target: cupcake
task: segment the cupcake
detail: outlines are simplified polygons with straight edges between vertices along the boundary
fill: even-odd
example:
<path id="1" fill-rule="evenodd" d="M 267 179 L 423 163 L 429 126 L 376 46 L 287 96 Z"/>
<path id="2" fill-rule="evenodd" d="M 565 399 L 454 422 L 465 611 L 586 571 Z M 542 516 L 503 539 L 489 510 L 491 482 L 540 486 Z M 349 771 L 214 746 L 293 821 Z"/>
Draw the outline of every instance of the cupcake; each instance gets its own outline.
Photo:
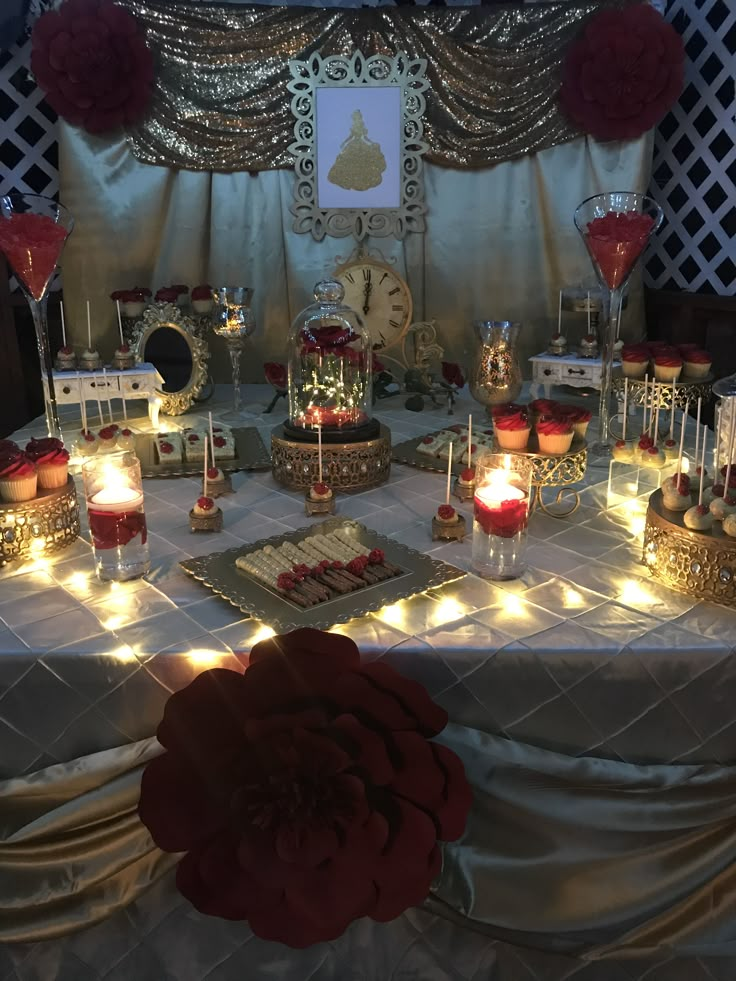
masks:
<path id="1" fill-rule="evenodd" d="M 561 405 L 552 416 L 568 420 L 572 424 L 575 436 L 581 438 L 585 437 L 592 415 L 591 411 L 581 407 L 566 405 Z"/>
<path id="2" fill-rule="evenodd" d="M 123 370 L 132 369 L 135 365 L 135 357 L 128 344 L 121 344 L 114 352 L 111 363 L 113 368 L 117 370 Z"/>
<path id="3" fill-rule="evenodd" d="M 85 349 L 80 356 L 79 363 L 80 369 L 86 371 L 96 371 L 101 369 L 102 365 L 102 361 L 99 353 L 95 350 Z"/>
<path id="4" fill-rule="evenodd" d="M 529 404 L 528 408 L 529 420 L 534 427 L 541 417 L 546 416 L 553 416 L 559 404 L 557 401 L 548 399 L 536 399 Z"/>
<path id="5" fill-rule="evenodd" d="M 36 465 L 22 453 L 14 453 L 0 459 L 0 499 L 5 502 L 16 503 L 32 500 L 36 496 L 38 479 Z"/>
<path id="6" fill-rule="evenodd" d="M 627 346 L 625 345 L 622 350 L 621 355 L 623 374 L 630 378 L 643 378 L 646 373 L 649 362 L 649 355 L 647 350 L 640 346 Z"/>
<path id="7" fill-rule="evenodd" d="M 38 486 L 43 489 L 56 489 L 66 485 L 68 477 L 68 469 L 69 453 L 64 447 L 50 449 L 46 452 L 36 456 L 34 460 L 37 470 Z"/>
<path id="8" fill-rule="evenodd" d="M 685 526 L 691 530 L 700 531 L 707 531 L 711 529 L 715 520 L 714 516 L 706 505 L 695 505 L 687 510 L 684 515 L 683 519 Z"/>
<path id="9" fill-rule="evenodd" d="M 4 456 L 20 452 L 20 449 L 17 443 L 8 439 L 0 439 L 0 456 Z"/>
<path id="10" fill-rule="evenodd" d="M 151 295 L 151 290 L 147 288 L 135 287 L 134 289 L 125 291 L 121 299 L 121 312 L 124 317 L 131 319 L 139 319 L 143 314 L 147 300 Z"/>
<path id="11" fill-rule="evenodd" d="M 706 351 L 695 349 L 682 354 L 683 366 L 683 375 L 690 379 L 697 380 L 704 379 L 710 373 L 712 364 L 712 358 Z"/>
<path id="12" fill-rule="evenodd" d="M 35 462 L 40 456 L 49 451 L 64 449 L 64 445 L 62 440 L 55 437 L 43 437 L 40 439 L 32 438 L 26 445 L 24 453 L 27 457 Z"/>
<path id="13" fill-rule="evenodd" d="M 697 343 L 684 343 L 676 345 L 677 350 L 681 357 L 685 360 L 685 355 L 690 352 L 701 349 Z"/>
<path id="14" fill-rule="evenodd" d="M 208 284 L 203 284 L 193 288 L 191 294 L 191 301 L 194 312 L 203 316 L 212 312 L 213 304 L 212 287 Z"/>
<path id="15" fill-rule="evenodd" d="M 76 355 L 71 347 L 65 346 L 58 350 L 56 357 L 56 370 L 61 371 L 68 371 L 75 370 L 77 365 Z"/>
<path id="16" fill-rule="evenodd" d="M 559 454 L 568 452 L 572 442 L 574 434 L 572 425 L 567 419 L 541 419 L 537 424 L 536 429 L 540 452 L 544 454 Z"/>
<path id="17" fill-rule="evenodd" d="M 654 356 L 654 373 L 656 381 L 663 383 L 671 383 L 679 378 L 682 371 L 683 362 L 678 353 L 665 353 Z"/>
<path id="18" fill-rule="evenodd" d="M 521 410 L 500 416 L 495 419 L 495 434 L 499 447 L 505 450 L 523 450 L 528 443 L 531 427 L 525 410 Z"/>

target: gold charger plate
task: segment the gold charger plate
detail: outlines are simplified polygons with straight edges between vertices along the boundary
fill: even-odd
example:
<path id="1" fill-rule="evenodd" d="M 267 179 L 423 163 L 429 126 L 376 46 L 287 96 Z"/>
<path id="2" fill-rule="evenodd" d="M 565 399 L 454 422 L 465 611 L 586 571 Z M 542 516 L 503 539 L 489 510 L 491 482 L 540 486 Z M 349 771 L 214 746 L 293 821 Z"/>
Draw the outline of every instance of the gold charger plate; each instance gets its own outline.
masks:
<path id="1" fill-rule="evenodd" d="M 305 626 L 322 629 L 347 621 L 422 592 L 454 581 L 466 575 L 463 570 L 428 556 L 350 520 L 334 518 L 281 536 L 269 538 L 180 563 L 184 570 L 243 612 L 270 625 L 279 632 L 287 632 Z M 390 579 L 326 601 L 306 609 L 299 607 L 234 565 L 236 558 L 259 549 L 268 544 L 276 548 L 285 542 L 297 543 L 313 535 L 329 533 L 336 529 L 346 529 L 368 552 L 375 548 L 383 549 L 387 560 L 401 568 L 403 573 Z"/>
<path id="2" fill-rule="evenodd" d="M 232 428 L 236 456 L 230 459 L 217 461 L 217 466 L 225 473 L 244 471 L 262 471 L 271 469 L 271 457 L 257 429 L 253 427 Z M 141 463 L 142 477 L 161 477 L 198 476 L 202 474 L 203 463 L 187 461 L 164 463 L 157 462 L 155 446 L 155 434 L 140 434 L 135 436 L 135 451 Z"/>

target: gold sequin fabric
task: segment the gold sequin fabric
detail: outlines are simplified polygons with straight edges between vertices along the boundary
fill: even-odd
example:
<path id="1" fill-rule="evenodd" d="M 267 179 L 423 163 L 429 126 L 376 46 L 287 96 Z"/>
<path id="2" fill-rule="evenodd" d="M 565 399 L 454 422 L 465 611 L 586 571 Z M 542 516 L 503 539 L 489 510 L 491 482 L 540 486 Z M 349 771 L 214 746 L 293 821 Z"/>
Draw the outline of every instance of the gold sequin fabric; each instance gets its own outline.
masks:
<path id="1" fill-rule="evenodd" d="M 590 16 L 607 4 L 556 3 L 513 7 L 389 7 L 367 8 L 240 7 L 173 3 L 168 0 L 121 0 L 138 19 L 156 58 L 157 76 L 152 110 L 146 123 L 128 135 L 135 156 L 143 162 L 190 170 L 253 171 L 290 167 L 294 124 L 287 85 L 290 78 L 289 59 L 306 60 L 312 53 L 349 55 L 354 51 L 392 55 L 399 51 L 426 59 L 429 82 L 425 120 L 426 160 L 440 166 L 476 169 L 556 145 L 580 134 L 557 106 L 561 65 L 567 48 Z"/>

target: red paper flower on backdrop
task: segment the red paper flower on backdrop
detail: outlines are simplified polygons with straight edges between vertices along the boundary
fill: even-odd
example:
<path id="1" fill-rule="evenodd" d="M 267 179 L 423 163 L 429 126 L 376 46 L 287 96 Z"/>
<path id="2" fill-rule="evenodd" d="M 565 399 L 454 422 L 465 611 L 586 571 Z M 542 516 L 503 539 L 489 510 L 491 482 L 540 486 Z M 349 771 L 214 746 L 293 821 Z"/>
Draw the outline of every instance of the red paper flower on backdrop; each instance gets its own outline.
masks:
<path id="1" fill-rule="evenodd" d="M 31 69 L 49 104 L 63 119 L 92 133 L 101 133 L 137 123 L 144 115 L 150 103 L 153 78 L 153 58 L 135 19 L 128 11 L 109 0 L 65 0 L 58 10 L 46 12 L 35 23 L 32 35 Z"/>
<path id="2" fill-rule="evenodd" d="M 659 122 L 682 92 L 684 73 L 684 47 L 681 37 L 649 4 L 640 4 L 619 10 L 607 9 L 594 16 L 587 24 L 582 36 L 570 46 L 564 67 L 560 98 L 563 110 L 587 132 L 601 140 L 629 139 L 641 135 Z"/>
<path id="3" fill-rule="evenodd" d="M 380 661 L 362 665 L 356 645 L 344 636 L 304 628 L 255 645 L 245 674 L 222 669 L 207 670 L 168 700 L 157 738 L 168 751 L 147 765 L 142 780 L 139 814 L 160 849 L 186 853 L 177 870 L 178 889 L 203 913 L 247 922 L 259 937 L 301 947 L 338 937 L 354 919 L 365 916 L 385 922 L 424 900 L 441 865 L 437 839 L 454 840 L 463 832 L 472 797 L 460 759 L 451 751 L 428 740 L 444 728 L 448 714 L 430 699 L 425 689 Z"/>
<path id="4" fill-rule="evenodd" d="M 443 379 L 447 384 L 461 389 L 465 383 L 460 365 L 443 361 L 441 364 Z"/>
<path id="5" fill-rule="evenodd" d="M 287 369 L 284 364 L 272 362 L 264 363 L 264 372 L 267 380 L 276 390 L 287 390 Z"/>

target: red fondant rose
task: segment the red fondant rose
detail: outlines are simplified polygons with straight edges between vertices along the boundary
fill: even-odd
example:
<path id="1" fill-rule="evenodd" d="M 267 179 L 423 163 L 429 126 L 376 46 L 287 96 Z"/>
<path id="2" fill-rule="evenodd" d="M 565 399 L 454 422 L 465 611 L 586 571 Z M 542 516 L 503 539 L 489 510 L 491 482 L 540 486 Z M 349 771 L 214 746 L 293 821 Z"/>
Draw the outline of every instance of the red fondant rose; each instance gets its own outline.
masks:
<path id="1" fill-rule="evenodd" d="M 462 833 L 472 797 L 459 758 L 445 747 L 428 741 L 446 725 L 447 713 L 432 701 L 423 687 L 381 662 L 362 664 L 356 644 L 344 636 L 303 629 L 255 645 L 245 674 L 219 669 L 205 671 L 168 701 L 157 737 L 167 752 L 147 765 L 142 780 L 139 814 L 159 847 L 170 852 L 186 852 L 177 870 L 178 889 L 203 913 L 247 921 L 258 936 L 300 947 L 337 938 L 354 919 L 365 916 L 384 922 L 424 900 L 441 865 L 437 839 L 453 840 Z"/>
<path id="2" fill-rule="evenodd" d="M 268 362 L 264 364 L 264 371 L 266 379 L 274 388 L 280 391 L 287 389 L 287 369 L 284 364 L 272 362 Z"/>
<path id="3" fill-rule="evenodd" d="M 564 67 L 560 99 L 564 111 L 587 132 L 600 140 L 615 140 L 635 138 L 655 126 L 679 97 L 683 86 L 684 46 L 678 33 L 649 4 L 640 4 L 620 10 L 605 9 L 587 23 L 583 35 L 570 47 Z"/>
<path id="4" fill-rule="evenodd" d="M 65 120 L 92 133 L 101 133 L 140 122 L 150 103 L 153 78 L 153 58 L 135 19 L 128 11 L 109 0 L 66 0 L 58 10 L 45 13 L 36 21 L 32 36 L 31 67 L 48 103 Z"/>
<path id="5" fill-rule="evenodd" d="M 454 363 L 442 362 L 442 375 L 444 380 L 447 384 L 461 389 L 465 384 L 462 370 L 458 364 Z"/>

